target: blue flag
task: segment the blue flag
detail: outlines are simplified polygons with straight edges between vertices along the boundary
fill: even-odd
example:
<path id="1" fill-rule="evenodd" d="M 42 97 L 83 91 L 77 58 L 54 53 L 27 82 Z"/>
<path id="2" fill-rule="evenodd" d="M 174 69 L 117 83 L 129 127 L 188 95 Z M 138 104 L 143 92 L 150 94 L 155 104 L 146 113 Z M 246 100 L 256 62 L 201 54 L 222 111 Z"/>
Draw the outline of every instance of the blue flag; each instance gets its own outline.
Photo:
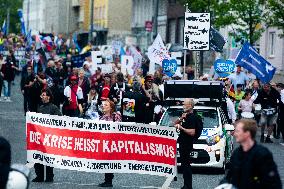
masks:
<path id="1" fill-rule="evenodd" d="M 2 26 L 2 32 L 5 34 L 3 35 L 7 35 L 7 24 L 5 19 Z"/>
<path id="2" fill-rule="evenodd" d="M 257 52 L 247 41 L 243 46 L 238 55 L 235 61 L 236 64 L 241 66 L 243 67 L 252 73 L 263 82 L 268 83 L 266 82 L 270 82 L 274 75 L 276 70 L 277 69 L 273 66 L 267 61 L 259 54 Z"/>
<path id="3" fill-rule="evenodd" d="M 22 9 L 18 9 L 18 15 L 20 19 L 21 23 L 21 33 L 24 35 L 26 35 L 25 25 L 23 15 Z"/>
<path id="4" fill-rule="evenodd" d="M 79 52 L 81 51 L 81 49 L 78 43 L 77 37 L 77 33 L 74 33 L 72 39 L 73 37 L 73 41 L 75 45 Z"/>
<path id="5" fill-rule="evenodd" d="M 71 60 L 72 60 L 74 64 L 73 67 L 77 67 L 78 68 L 82 67 L 86 57 L 87 57 L 91 56 L 91 52 L 89 50 L 89 52 L 82 54 L 74 56 L 72 56 Z"/>

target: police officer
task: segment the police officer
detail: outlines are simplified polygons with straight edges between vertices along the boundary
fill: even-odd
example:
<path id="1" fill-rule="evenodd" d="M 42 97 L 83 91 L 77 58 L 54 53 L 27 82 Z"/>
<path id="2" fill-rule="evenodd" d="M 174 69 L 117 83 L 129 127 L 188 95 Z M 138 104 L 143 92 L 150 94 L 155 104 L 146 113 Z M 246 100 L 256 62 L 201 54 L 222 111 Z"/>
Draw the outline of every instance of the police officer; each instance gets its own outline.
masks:
<path id="1" fill-rule="evenodd" d="M 47 88 L 48 89 L 43 89 L 40 96 L 43 104 L 39 107 L 38 112 L 39 113 L 53 115 L 62 115 L 58 107 L 55 105 L 50 102 L 52 102 L 53 96 L 51 90 Z M 34 168 L 35 168 L 36 178 L 31 181 L 34 182 L 43 182 L 44 180 L 44 168 L 46 167 L 46 178 L 45 182 L 53 182 L 53 178 L 54 176 L 53 172 L 53 168 L 48 166 L 44 166 L 44 165 L 37 163 L 35 163 Z"/>
<path id="2" fill-rule="evenodd" d="M 185 99 L 184 103 L 183 104 L 184 112 L 181 117 L 177 120 L 175 126 L 180 132 L 179 139 L 178 137 L 180 156 L 181 162 L 181 166 L 183 170 L 184 185 L 181 189 L 192 189 L 192 172 L 190 162 L 190 154 L 193 149 L 193 144 L 195 132 L 195 127 L 196 129 L 198 125 L 197 118 L 193 111 L 194 105 L 194 101 L 191 99 Z"/>
<path id="3" fill-rule="evenodd" d="M 281 181 L 278 172 L 277 167 L 273 159 L 271 152 L 266 148 L 256 143 L 255 138 L 257 130 L 257 125 L 255 120 L 249 119 L 242 119 L 237 122 L 236 127 L 234 134 L 236 140 L 240 145 L 233 153 L 229 164 L 227 173 L 225 177 L 220 183 L 229 183 L 239 189 L 281 189 L 282 187 Z"/>

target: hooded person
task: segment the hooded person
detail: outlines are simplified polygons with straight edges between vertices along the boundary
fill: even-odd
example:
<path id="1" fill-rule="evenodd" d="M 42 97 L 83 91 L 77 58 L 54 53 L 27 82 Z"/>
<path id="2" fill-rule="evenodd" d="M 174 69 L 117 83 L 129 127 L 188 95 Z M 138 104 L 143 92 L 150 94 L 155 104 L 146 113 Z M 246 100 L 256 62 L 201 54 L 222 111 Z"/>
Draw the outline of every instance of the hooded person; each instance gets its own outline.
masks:
<path id="1" fill-rule="evenodd" d="M 11 161 L 11 148 L 9 143 L 5 138 L 1 137 L 0 138 L 0 188 L 2 189 L 6 188 L 6 182 L 7 184 L 10 169 Z"/>

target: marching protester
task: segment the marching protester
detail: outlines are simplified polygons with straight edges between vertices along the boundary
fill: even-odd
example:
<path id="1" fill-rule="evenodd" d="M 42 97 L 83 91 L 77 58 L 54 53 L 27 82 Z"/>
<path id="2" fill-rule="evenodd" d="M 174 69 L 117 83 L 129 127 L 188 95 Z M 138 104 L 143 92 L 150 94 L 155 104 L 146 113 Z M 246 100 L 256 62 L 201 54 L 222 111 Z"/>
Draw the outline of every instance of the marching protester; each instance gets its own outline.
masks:
<path id="1" fill-rule="evenodd" d="M 39 107 L 38 112 L 39 113 L 53 115 L 62 115 L 59 108 L 53 104 L 52 105 L 53 97 L 52 93 L 50 89 L 43 89 L 40 96 L 42 101 L 42 105 Z M 37 177 L 32 180 L 34 182 L 53 182 L 54 176 L 53 171 L 53 167 L 45 166 L 41 164 L 37 163 L 34 164 L 34 165 L 36 176 Z M 46 177 L 44 177 L 44 172 L 46 173 L 45 175 Z M 44 170 L 45 168 L 46 172 Z"/>
<path id="2" fill-rule="evenodd" d="M 109 94 L 109 98 L 114 101 L 114 102 L 116 105 L 116 109 L 117 111 L 121 111 L 121 106 L 123 94 L 128 91 L 129 91 L 129 87 L 128 86 L 124 81 L 124 77 L 122 73 L 120 71 L 116 76 L 116 80 L 117 82 L 111 86 Z"/>
<path id="3" fill-rule="evenodd" d="M 102 102 L 102 113 L 103 113 L 101 117 L 100 116 L 100 120 L 108 121 L 119 122 L 122 120 L 120 112 L 116 112 L 116 110 L 114 102 L 109 99 L 107 99 Z M 113 187 L 113 185 L 112 181 L 114 177 L 114 174 L 112 173 L 105 173 L 105 175 L 104 182 L 98 185 L 100 187 Z"/>
<path id="4" fill-rule="evenodd" d="M 237 122 L 236 127 L 234 134 L 236 141 L 241 145 L 235 149 L 231 157 L 227 172 L 224 179 L 220 183 L 230 183 L 235 187 L 239 189 L 278 189 L 282 188 L 281 180 L 278 172 L 277 167 L 274 161 L 271 152 L 267 148 L 260 145 L 256 143 L 255 138 L 257 131 L 257 125 L 255 120 L 249 119 L 242 119 Z"/>
<path id="5" fill-rule="evenodd" d="M 154 111 L 155 103 L 160 100 L 159 93 L 159 89 L 157 85 L 153 83 L 153 79 L 152 75 L 149 75 L 145 77 L 145 84 L 143 87 L 142 85 L 143 93 L 149 99 L 147 103 L 146 104 L 146 111 L 145 109 L 146 114 L 145 119 L 145 123 L 149 123 L 153 121 L 154 119 Z"/>
<path id="6" fill-rule="evenodd" d="M 11 85 L 14 80 L 15 74 L 15 70 L 19 70 L 16 66 L 16 60 L 13 54 L 13 51 L 10 50 L 8 56 L 7 55 L 6 60 L 4 63 L 1 68 L 1 74 L 3 78 L 4 96 L 4 101 L 9 102 L 11 102 Z"/>
<path id="7" fill-rule="evenodd" d="M 98 101 L 99 95 L 96 89 L 97 88 L 93 86 L 90 90 L 89 94 L 88 95 L 88 99 L 87 104 L 85 108 L 85 114 L 86 118 L 89 118 L 94 120 L 98 118 L 99 117 L 98 110 Z"/>
<path id="8" fill-rule="evenodd" d="M 140 82 L 136 81 L 134 81 L 133 84 L 132 91 L 129 91 L 124 94 L 124 98 L 134 99 L 135 103 L 134 109 L 135 117 L 133 121 L 137 123 L 145 123 L 146 109 L 146 103 L 148 102 L 149 98 L 144 94 L 143 94 L 142 90 L 142 86 Z M 129 121 L 131 120 L 126 120 Z"/>
<path id="9" fill-rule="evenodd" d="M 78 80 L 77 76 L 74 75 L 70 77 L 70 85 L 66 86 L 64 90 L 64 103 L 62 109 L 63 107 L 64 115 L 66 115 L 72 117 L 79 117 L 83 112 L 83 92 L 81 88 L 81 87 L 78 86 L 77 81 Z"/>
<path id="10" fill-rule="evenodd" d="M 87 103 L 87 94 L 89 93 L 90 89 L 90 85 L 88 77 L 85 76 L 85 72 L 82 68 L 79 72 L 78 85 L 82 90 L 83 94 L 84 104 Z"/>
<path id="11" fill-rule="evenodd" d="M 278 115 L 277 112 L 278 103 L 280 100 L 280 95 L 278 91 L 271 87 L 269 83 L 265 83 L 262 89 L 260 90 L 256 99 L 254 102 L 256 104 L 261 104 L 262 110 L 260 121 L 259 125 L 261 126 L 261 137 L 260 141 L 264 143 L 264 133 L 266 126 L 267 128 L 267 136 L 265 140 L 266 143 L 273 143 L 273 142 L 270 137 L 273 131 L 274 126 L 276 123 Z"/>
<path id="12" fill-rule="evenodd" d="M 184 112 L 181 117 L 177 120 L 175 124 L 174 127 L 180 131 L 179 139 L 178 137 L 180 156 L 181 166 L 183 170 L 183 173 L 184 185 L 181 189 L 192 189 L 192 172 L 190 163 L 189 158 L 190 160 L 190 154 L 193 149 L 193 145 L 194 137 L 196 133 L 196 129 L 198 126 L 198 121 L 196 116 L 193 111 L 194 105 L 194 101 L 191 99 L 185 99 L 183 105 Z"/>
<path id="13" fill-rule="evenodd" d="M 30 65 L 28 66 L 27 67 L 27 74 L 23 74 L 21 80 L 21 91 L 24 97 L 24 108 L 25 114 L 29 109 L 30 111 L 31 101 L 30 103 L 31 90 L 32 84 L 35 78 L 35 77 L 33 73 L 32 66 Z"/>
<path id="14" fill-rule="evenodd" d="M 246 112 L 252 112 L 254 107 L 253 100 L 251 98 L 251 91 L 249 90 L 247 90 L 244 95 L 243 98 L 240 102 L 238 107 L 238 111 L 239 113 Z"/>
<path id="15" fill-rule="evenodd" d="M 243 89 L 247 87 L 248 87 L 249 83 L 249 79 L 246 74 L 242 71 L 242 67 L 239 65 L 237 65 L 237 69 L 235 73 L 233 73 L 230 75 L 228 77 L 231 82 L 234 86 L 234 87 L 236 91 L 237 87 L 238 84 L 242 86 Z"/>

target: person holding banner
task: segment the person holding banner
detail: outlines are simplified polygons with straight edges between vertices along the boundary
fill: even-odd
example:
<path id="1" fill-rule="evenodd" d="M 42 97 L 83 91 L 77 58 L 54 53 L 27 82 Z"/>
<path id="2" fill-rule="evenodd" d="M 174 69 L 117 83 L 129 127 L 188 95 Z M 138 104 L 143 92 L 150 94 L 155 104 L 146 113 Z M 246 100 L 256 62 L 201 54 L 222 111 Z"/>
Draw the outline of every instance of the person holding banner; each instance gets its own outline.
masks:
<path id="1" fill-rule="evenodd" d="M 119 112 L 115 112 L 115 106 L 114 102 L 109 99 L 106 99 L 106 100 L 102 102 L 102 111 L 103 115 L 100 118 L 100 120 L 109 121 L 117 122 L 121 122 L 122 118 L 121 119 L 121 114 Z M 113 187 L 112 181 L 114 177 L 114 174 L 112 173 L 105 173 L 105 181 L 97 186 L 102 187 Z"/>
<path id="2" fill-rule="evenodd" d="M 52 93 L 50 89 L 43 89 L 40 96 L 43 104 L 39 107 L 38 112 L 39 113 L 53 115 L 57 115 L 61 116 L 62 115 L 59 108 L 53 104 L 52 105 L 53 97 Z M 42 181 L 49 182 L 53 182 L 53 178 L 54 176 L 53 171 L 53 167 L 46 166 L 43 165 L 38 163 L 35 163 L 34 165 L 36 176 L 37 177 L 33 179 L 32 182 L 44 182 Z M 44 181 L 44 168 L 46 167 L 46 178 Z"/>

